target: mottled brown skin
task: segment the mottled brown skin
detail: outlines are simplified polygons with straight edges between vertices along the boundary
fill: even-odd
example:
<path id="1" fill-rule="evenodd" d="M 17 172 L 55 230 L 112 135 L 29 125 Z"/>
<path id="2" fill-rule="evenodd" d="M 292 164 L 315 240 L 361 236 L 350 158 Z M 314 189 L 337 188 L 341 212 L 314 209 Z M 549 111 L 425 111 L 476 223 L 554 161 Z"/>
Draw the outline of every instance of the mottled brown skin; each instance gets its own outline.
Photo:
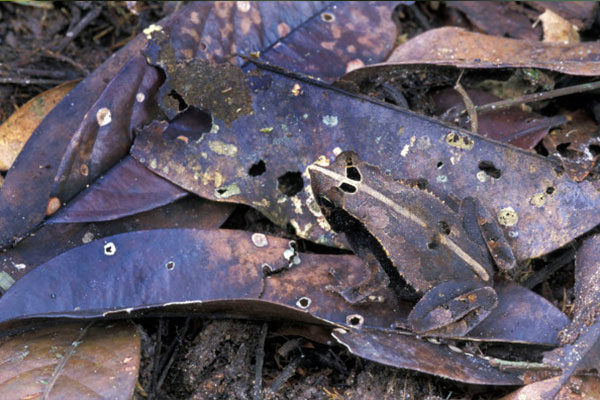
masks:
<path id="1" fill-rule="evenodd" d="M 457 212 L 429 192 L 392 179 L 373 166 L 360 161 L 354 152 L 344 152 L 339 155 L 333 165 L 326 168 L 314 165 L 309 168 L 313 192 L 327 215 L 334 209 L 343 209 L 363 224 L 370 234 L 376 238 L 390 261 L 403 279 L 422 296 L 412 311 L 408 321 L 411 329 L 417 333 L 441 336 L 459 336 L 465 334 L 487 316 L 498 302 L 493 286 L 493 264 L 479 229 L 473 228 L 478 226 L 477 214 Z M 469 209 L 483 210 L 475 199 L 468 198 Z"/>

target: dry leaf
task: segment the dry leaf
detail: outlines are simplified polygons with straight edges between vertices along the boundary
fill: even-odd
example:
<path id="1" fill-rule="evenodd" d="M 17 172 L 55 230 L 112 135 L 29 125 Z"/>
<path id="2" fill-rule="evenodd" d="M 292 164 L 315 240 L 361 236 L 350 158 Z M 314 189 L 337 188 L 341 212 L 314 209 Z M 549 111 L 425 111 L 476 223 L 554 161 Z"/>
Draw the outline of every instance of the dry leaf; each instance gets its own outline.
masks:
<path id="1" fill-rule="evenodd" d="M 4 171 L 8 170 L 31 135 L 45 116 L 81 79 L 78 79 L 64 83 L 37 95 L 22 106 L 9 117 L 0 127 L 0 170 Z"/>
<path id="2" fill-rule="evenodd" d="M 94 324 L 88 322 L 63 324 L 40 328 L 9 338 L 3 339 L 0 345 L 0 399 L 31 399 L 35 398 L 54 399 L 131 399 L 138 376 L 140 361 L 140 338 L 134 325 L 126 321 Z"/>
<path id="3" fill-rule="evenodd" d="M 580 39 L 577 27 L 559 15 L 547 8 L 546 11 L 539 16 L 539 20 L 542 22 L 544 35 L 543 42 L 552 42 L 568 44 L 571 43 L 576 43 L 580 42 Z"/>

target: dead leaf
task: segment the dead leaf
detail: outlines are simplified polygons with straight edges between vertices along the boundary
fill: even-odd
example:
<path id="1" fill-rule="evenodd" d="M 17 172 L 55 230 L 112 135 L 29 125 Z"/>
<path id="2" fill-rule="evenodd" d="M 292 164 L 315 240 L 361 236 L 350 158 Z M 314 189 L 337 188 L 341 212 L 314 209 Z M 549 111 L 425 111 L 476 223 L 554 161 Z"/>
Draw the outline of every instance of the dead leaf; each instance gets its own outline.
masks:
<path id="1" fill-rule="evenodd" d="M 72 81 L 66 82 L 53 88 L 41 93 L 33 98 L 23 105 L 16 111 L 5 121 L 0 126 L 0 171 L 4 171 L 8 170 L 33 132 L 44 118 L 66 94 L 70 92 L 72 88 L 80 82 L 80 78 Z"/>
<path id="2" fill-rule="evenodd" d="M 16 281 L 31 270 L 66 251 L 102 238 L 120 233 L 142 230 L 168 228 L 190 228 L 217 229 L 222 225 L 236 207 L 232 204 L 218 203 L 191 196 L 173 203 L 142 213 L 112 221 L 89 223 L 60 223 L 54 224 L 52 219 L 33 234 L 27 237 L 19 243 L 16 247 L 7 249 L 0 259 L 0 288 L 3 293 Z"/>
<path id="3" fill-rule="evenodd" d="M 449 27 L 428 30 L 396 48 L 385 63 L 368 66 L 365 70 L 374 69 L 395 64 L 401 65 L 412 64 L 429 64 L 455 66 L 461 68 L 537 68 L 550 70 L 572 75 L 593 76 L 600 75 L 600 42 L 590 42 L 563 44 L 559 43 L 546 43 L 505 38 L 467 31 L 461 28 Z M 367 72 L 354 71 L 343 79 L 353 80 L 352 75 L 364 74 Z"/>
<path id="4" fill-rule="evenodd" d="M 577 27 L 551 10 L 547 9 L 537 18 L 542 22 L 544 34 L 543 42 L 560 43 L 568 44 L 571 43 L 576 43 L 580 42 L 580 39 Z"/>
<path id="5" fill-rule="evenodd" d="M 565 386 L 558 397 L 554 397 L 556 392 L 556 388 L 559 383 L 559 377 L 556 377 L 531 383 L 500 399 L 501 400 L 549 400 L 557 398 L 561 400 L 590 400 L 600 398 L 600 379 L 592 376 L 586 376 L 581 379 L 577 378 L 573 380 L 572 384 Z"/>
<path id="6" fill-rule="evenodd" d="M 43 328 L 38 328 L 17 336 L 0 339 L 0 397 L 7 399 L 22 399 L 37 398 L 60 399 L 68 398 L 89 399 L 107 398 L 116 399 L 131 399 L 137 382 L 140 362 L 140 338 L 133 323 L 126 321 L 114 321 L 102 323 L 80 322 L 66 324 L 62 323 Z"/>
<path id="7" fill-rule="evenodd" d="M 466 196 L 478 197 L 502 222 L 505 234 L 518 260 L 539 256 L 563 245 L 600 222 L 600 215 L 596 211 L 600 199 L 590 182 L 575 184 L 546 158 L 489 140 L 392 106 L 382 104 L 307 80 L 265 69 L 249 72 L 246 78 L 250 85 L 254 81 L 269 82 L 268 86 L 254 86 L 251 90 L 253 114 L 236 118 L 229 126 L 215 117 L 211 131 L 194 141 L 165 140 L 163 132 L 169 128 L 169 123 L 153 123 L 137 136 L 131 151 L 132 156 L 158 174 L 189 191 L 213 200 L 245 203 L 256 208 L 280 226 L 291 224 L 299 236 L 321 243 L 344 245 L 329 227 L 312 197 L 307 167 L 315 162 L 327 165 L 343 150 L 356 150 L 365 162 L 377 165 L 397 179 L 423 183 L 425 187 L 450 204 L 455 204 Z M 295 97 L 291 92 L 295 85 L 301 86 L 303 94 Z M 574 195 L 578 200 L 577 213 L 572 212 Z M 187 91 L 186 86 L 171 88 L 178 93 Z M 510 220 L 503 218 L 508 212 Z"/>

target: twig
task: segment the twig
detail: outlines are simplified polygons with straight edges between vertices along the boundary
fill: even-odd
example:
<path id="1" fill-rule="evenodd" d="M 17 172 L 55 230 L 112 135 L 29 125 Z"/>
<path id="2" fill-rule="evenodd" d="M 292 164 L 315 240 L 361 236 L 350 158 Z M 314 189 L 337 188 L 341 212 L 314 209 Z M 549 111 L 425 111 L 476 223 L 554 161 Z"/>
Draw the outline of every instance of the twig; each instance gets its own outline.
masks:
<path id="1" fill-rule="evenodd" d="M 183 329 L 176 337 L 172 345 L 169 350 L 170 355 L 166 364 L 162 369 L 162 371 L 155 388 L 153 392 L 157 394 L 162 386 L 171 367 L 175 359 L 178 352 L 179 348 L 189 329 L 191 318 L 187 317 Z"/>
<path id="2" fill-rule="evenodd" d="M 599 89 L 600 89 L 600 81 L 587 83 L 548 91 L 524 95 L 516 98 L 499 101 L 475 107 L 475 110 L 479 112 L 511 107 L 523 103 L 528 103 L 542 101 L 552 99 L 558 97 Z"/>
<path id="3" fill-rule="evenodd" d="M 60 84 L 66 81 L 66 79 L 61 80 L 53 79 L 34 79 L 27 77 L 12 77 L 0 77 L 0 84 L 11 84 L 27 86 L 32 85 L 53 85 Z"/>
<path id="4" fill-rule="evenodd" d="M 569 263 L 574 259 L 575 255 L 575 248 L 570 247 L 567 251 L 555 258 L 549 263 L 544 266 L 544 268 L 528 278 L 521 284 L 529 289 L 531 289 L 543 282 L 551 275 Z"/>
<path id="5" fill-rule="evenodd" d="M 43 54 L 47 56 L 63 62 L 67 63 L 74 67 L 85 75 L 89 74 L 89 71 L 86 67 L 70 58 L 62 54 L 57 53 L 52 51 L 48 49 L 42 49 Z"/>
<path id="6" fill-rule="evenodd" d="M 98 6 L 91 9 L 72 29 L 68 30 L 65 36 L 59 43 L 54 50 L 59 53 L 76 37 L 80 34 L 82 30 L 86 28 L 89 24 L 99 16 L 101 12 L 102 6 Z"/>
<path id="7" fill-rule="evenodd" d="M 470 120 L 471 130 L 472 132 L 477 133 L 478 131 L 478 121 L 477 112 L 473 102 L 468 94 L 465 90 L 460 83 L 464 70 L 460 74 L 454 87 L 454 88 L 461 96 L 465 105 Z"/>
<path id="8" fill-rule="evenodd" d="M 262 400 L 262 379 L 264 359 L 265 355 L 265 351 L 264 347 L 267 334 L 268 330 L 268 325 L 265 321 L 262 326 L 260 335 L 256 351 L 255 376 L 255 380 L 252 394 L 253 400 Z"/>
<path id="9" fill-rule="evenodd" d="M 61 79 L 59 78 L 66 78 L 67 75 L 65 71 L 46 70 L 42 69 L 32 68 L 11 68 L 10 72 L 6 71 L 0 71 L 0 74 L 10 76 L 10 73 L 18 75 L 25 75 L 41 77 Z"/>
<path id="10" fill-rule="evenodd" d="M 289 363 L 271 385 L 268 390 L 271 393 L 276 393 L 294 374 L 299 365 L 304 359 L 304 355 L 300 355 Z"/>
<path id="11" fill-rule="evenodd" d="M 162 337 L 164 333 L 164 327 L 165 323 L 164 318 L 160 317 L 159 320 L 159 324 L 157 333 L 157 337 L 155 347 L 153 369 L 152 368 L 151 393 L 148 395 L 150 400 L 156 392 L 156 388 L 158 384 L 159 375 L 158 377 L 160 362 L 160 355 L 162 348 Z"/>

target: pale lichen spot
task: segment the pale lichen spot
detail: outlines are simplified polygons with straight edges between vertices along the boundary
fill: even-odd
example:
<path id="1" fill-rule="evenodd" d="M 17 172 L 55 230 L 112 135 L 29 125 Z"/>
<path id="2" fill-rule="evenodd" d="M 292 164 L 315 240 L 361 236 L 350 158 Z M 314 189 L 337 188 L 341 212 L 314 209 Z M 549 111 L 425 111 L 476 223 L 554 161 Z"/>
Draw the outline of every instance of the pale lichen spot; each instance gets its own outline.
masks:
<path id="1" fill-rule="evenodd" d="M 155 24 L 151 24 L 151 25 L 144 29 L 143 32 L 146 37 L 148 40 L 152 39 L 152 35 L 154 32 L 158 32 L 162 31 L 162 26 Z"/>
<path id="2" fill-rule="evenodd" d="M 325 115 L 324 117 L 323 115 L 322 121 L 325 125 L 330 127 L 334 127 L 338 125 L 338 117 L 333 115 Z"/>
<path id="3" fill-rule="evenodd" d="M 202 158 L 207 159 L 208 156 L 206 152 L 201 152 L 201 154 L 200 154 Z"/>
<path id="4" fill-rule="evenodd" d="M 162 169 L 162 170 L 164 174 L 168 174 L 170 169 L 169 168 L 168 166 L 164 166 Z"/>
<path id="5" fill-rule="evenodd" d="M 251 6 L 250 1 L 237 1 L 236 3 L 237 9 L 241 12 L 247 12 L 250 10 Z"/>
<path id="6" fill-rule="evenodd" d="M 0 288 L 4 290 L 5 291 L 9 289 L 15 282 L 15 281 L 9 274 L 4 271 L 0 271 Z"/>
<path id="7" fill-rule="evenodd" d="M 264 247 L 268 245 L 268 241 L 266 236 L 264 234 L 260 233 L 256 233 L 252 234 L 251 239 L 254 245 L 260 248 L 260 247 Z"/>
<path id="8" fill-rule="evenodd" d="M 219 125 L 213 123 L 211 127 L 211 130 L 209 132 L 210 134 L 214 134 L 218 133 L 219 129 L 220 129 Z"/>
<path id="9" fill-rule="evenodd" d="M 27 268 L 26 264 L 22 263 L 16 263 L 18 264 L 13 263 L 14 268 L 18 270 L 23 270 Z"/>
<path id="10" fill-rule="evenodd" d="M 241 194 L 241 190 L 237 184 L 230 184 L 230 185 L 223 187 L 216 188 L 214 193 L 215 197 L 222 199 L 231 197 L 235 195 Z"/>
<path id="11" fill-rule="evenodd" d="M 81 240 L 82 242 L 82 243 L 86 244 L 89 243 L 94 240 L 95 236 L 93 232 L 89 231 L 87 231 L 83 236 Z"/>
<path id="12" fill-rule="evenodd" d="M 141 92 L 138 92 L 136 95 L 136 101 L 140 103 L 144 101 L 145 99 L 145 94 Z"/>
<path id="13" fill-rule="evenodd" d="M 278 24 L 277 29 L 278 34 L 280 38 L 281 38 L 288 35 L 290 32 L 291 31 L 289 25 L 283 22 L 282 22 Z"/>
<path id="14" fill-rule="evenodd" d="M 61 205 L 60 199 L 57 197 L 51 197 L 48 201 L 46 211 L 46 216 L 50 216 L 56 212 L 60 209 Z"/>
<path id="15" fill-rule="evenodd" d="M 190 13 L 190 18 L 191 22 L 195 24 L 199 24 L 200 22 L 200 20 L 198 12 L 194 11 Z"/>
<path id="16" fill-rule="evenodd" d="M 479 171 L 476 175 L 477 178 L 480 182 L 485 183 L 487 180 L 487 173 L 486 175 L 485 171 Z"/>
<path id="17" fill-rule="evenodd" d="M 96 118 L 98 125 L 102 127 L 103 126 L 107 125 L 112 121 L 111 114 L 110 110 L 108 108 L 104 107 L 100 109 L 99 109 L 96 114 Z"/>
<path id="18" fill-rule="evenodd" d="M 209 148 L 214 152 L 218 154 L 231 157 L 235 156 L 238 150 L 236 146 L 232 144 L 228 144 L 217 140 L 212 140 L 214 141 L 209 141 Z"/>
<path id="19" fill-rule="evenodd" d="M 319 166 L 326 167 L 330 165 L 330 161 L 329 158 L 324 155 L 319 155 L 319 156 L 315 162 L 313 163 Z"/>
<path id="20" fill-rule="evenodd" d="M 336 41 L 322 41 L 320 44 L 321 46 L 327 50 L 331 51 L 335 48 L 336 44 Z"/>
<path id="21" fill-rule="evenodd" d="M 429 149 L 431 145 L 430 140 L 431 139 L 427 136 L 423 136 L 418 138 L 416 143 L 416 147 L 421 150 L 425 150 Z"/>
<path id="22" fill-rule="evenodd" d="M 296 195 L 291 197 L 290 198 L 290 199 L 294 207 L 294 212 L 297 214 L 303 214 L 302 206 L 302 202 L 300 198 Z"/>
<path id="23" fill-rule="evenodd" d="M 539 208 L 543 207 L 546 201 L 546 193 L 542 192 L 541 193 L 537 193 L 532 196 L 530 200 L 530 204 L 534 206 Z"/>
<path id="24" fill-rule="evenodd" d="M 439 183 L 445 183 L 449 180 L 448 179 L 446 175 L 439 175 L 436 177 L 436 181 Z"/>
<path id="25" fill-rule="evenodd" d="M 339 147 L 337 147 L 333 149 L 333 153 L 336 157 L 337 156 L 342 153 L 342 149 Z"/>
<path id="26" fill-rule="evenodd" d="M 465 150 L 471 150 L 474 145 L 474 141 L 469 137 L 465 135 L 460 135 L 456 132 L 451 132 L 447 134 L 445 139 L 446 143 L 451 146 L 454 147 Z"/>
<path id="27" fill-rule="evenodd" d="M 307 113 L 304 113 L 302 116 L 302 118 L 306 120 L 309 116 Z"/>
<path id="28" fill-rule="evenodd" d="M 402 157 L 406 157 L 408 154 L 410 147 L 410 145 L 409 144 L 405 144 L 403 147 L 403 148 L 400 153 L 400 154 Z"/>
<path id="29" fill-rule="evenodd" d="M 365 64 L 361 59 L 357 58 L 346 63 L 346 71 L 344 72 L 348 73 L 354 70 L 361 68 L 365 66 Z"/>
<path id="30" fill-rule="evenodd" d="M 150 167 L 153 169 L 156 169 L 158 165 L 157 164 L 157 159 L 153 158 L 150 163 Z"/>
<path id="31" fill-rule="evenodd" d="M 504 208 L 499 211 L 497 215 L 498 221 L 501 225 L 510 227 L 516 225 L 518 221 L 518 215 L 516 211 L 511 207 L 510 206 Z"/>
<path id="32" fill-rule="evenodd" d="M 295 83 L 292 88 L 291 91 L 292 95 L 294 96 L 298 96 L 301 92 L 301 86 L 297 83 Z"/>
<path id="33" fill-rule="evenodd" d="M 264 198 L 260 200 L 262 201 L 252 201 L 252 204 L 256 207 L 261 207 L 268 208 L 270 205 L 270 201 Z"/>

